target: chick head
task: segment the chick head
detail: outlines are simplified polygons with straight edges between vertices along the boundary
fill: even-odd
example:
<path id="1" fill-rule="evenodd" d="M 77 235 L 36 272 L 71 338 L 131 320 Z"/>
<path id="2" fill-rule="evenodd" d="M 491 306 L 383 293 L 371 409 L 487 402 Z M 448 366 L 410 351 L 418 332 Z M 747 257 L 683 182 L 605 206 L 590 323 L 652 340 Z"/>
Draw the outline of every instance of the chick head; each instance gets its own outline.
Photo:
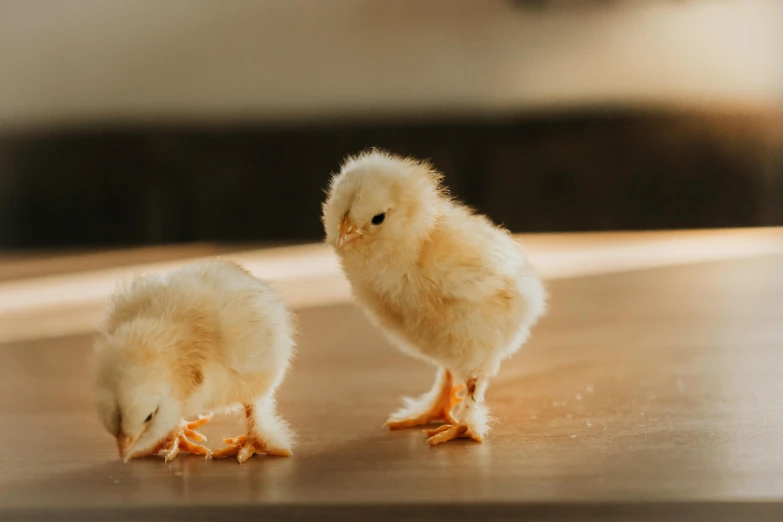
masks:
<path id="1" fill-rule="evenodd" d="M 439 202 L 444 198 L 445 192 L 441 185 L 441 175 L 427 163 L 397 156 L 373 149 L 345 160 L 339 173 L 332 177 L 323 208 L 323 221 L 327 243 L 332 245 L 342 254 L 350 252 L 365 252 L 369 249 L 379 251 L 404 241 L 411 241 L 427 233 L 435 221 Z"/>
<path id="2" fill-rule="evenodd" d="M 156 329 L 141 319 L 122 325 L 110 334 L 105 334 L 96 340 L 94 347 L 94 399 L 99 418 L 106 430 L 116 438 L 120 458 L 126 463 L 135 448 L 147 448 L 168 435 L 180 422 L 182 410 L 181 402 L 174 397 L 170 368 L 160 356 L 170 340 L 163 336 L 148 335 Z"/>

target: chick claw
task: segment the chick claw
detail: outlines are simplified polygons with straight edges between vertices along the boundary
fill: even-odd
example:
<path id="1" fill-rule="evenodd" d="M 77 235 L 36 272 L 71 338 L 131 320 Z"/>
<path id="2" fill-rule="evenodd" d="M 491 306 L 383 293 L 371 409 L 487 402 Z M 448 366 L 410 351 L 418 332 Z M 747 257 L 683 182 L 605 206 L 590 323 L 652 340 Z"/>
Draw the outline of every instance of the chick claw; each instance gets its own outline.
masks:
<path id="1" fill-rule="evenodd" d="M 202 442 L 207 440 L 205 436 L 194 430 L 209 422 L 212 416 L 207 416 L 191 422 L 182 421 L 181 425 L 170 432 L 168 436 L 158 442 L 151 449 L 133 454 L 131 458 L 137 458 L 155 456 L 163 452 L 164 462 L 169 462 L 177 456 L 180 450 L 187 453 L 204 455 L 210 459 L 212 452 L 204 446 L 192 443 L 188 438 L 191 438 L 197 441 Z"/>
<path id="2" fill-rule="evenodd" d="M 430 411 L 418 416 L 400 419 L 392 417 L 384 425 L 392 430 L 404 429 L 427 425 L 436 422 L 442 422 L 446 425 L 456 425 L 457 421 L 451 414 L 452 409 L 457 405 L 461 403 L 462 399 L 458 395 L 464 386 L 460 385 L 451 388 L 450 390 L 444 389 L 440 396 Z"/>
<path id="3" fill-rule="evenodd" d="M 204 435 L 194 430 L 208 423 L 211 419 L 211 415 L 209 416 L 200 417 L 197 421 L 185 422 L 183 423 L 182 427 L 185 437 L 195 440 L 199 442 L 203 442 L 207 440 L 207 439 Z"/>
<path id="4" fill-rule="evenodd" d="M 469 427 L 463 424 L 450 423 L 442 425 L 437 428 L 423 431 L 428 436 L 427 443 L 432 446 L 445 442 L 462 438 L 468 438 L 480 443 L 484 439 L 470 430 Z"/>
<path id="5" fill-rule="evenodd" d="M 222 458 L 236 455 L 239 463 L 241 464 L 245 462 L 256 453 L 264 453 L 269 456 L 287 457 L 291 455 L 291 450 L 270 447 L 265 441 L 255 436 L 240 435 L 234 438 L 225 438 L 224 442 L 228 447 L 216 450 L 212 454 L 212 458 Z"/>

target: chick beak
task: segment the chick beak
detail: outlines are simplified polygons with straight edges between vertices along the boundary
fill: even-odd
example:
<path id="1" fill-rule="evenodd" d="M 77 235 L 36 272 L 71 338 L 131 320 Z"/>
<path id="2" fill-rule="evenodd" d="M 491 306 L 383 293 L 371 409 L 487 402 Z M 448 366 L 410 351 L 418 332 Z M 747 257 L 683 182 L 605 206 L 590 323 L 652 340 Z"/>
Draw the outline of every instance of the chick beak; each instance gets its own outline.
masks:
<path id="1" fill-rule="evenodd" d="M 124 434 L 125 433 L 120 433 L 116 438 L 119 455 L 121 460 L 125 463 L 127 463 L 130 457 L 132 448 L 135 444 L 136 440 L 131 437 Z"/>
<path id="2" fill-rule="evenodd" d="M 355 228 L 354 225 L 350 224 L 347 220 L 343 220 L 340 225 L 337 239 L 336 244 L 337 247 L 341 247 L 353 241 L 363 234 Z"/>

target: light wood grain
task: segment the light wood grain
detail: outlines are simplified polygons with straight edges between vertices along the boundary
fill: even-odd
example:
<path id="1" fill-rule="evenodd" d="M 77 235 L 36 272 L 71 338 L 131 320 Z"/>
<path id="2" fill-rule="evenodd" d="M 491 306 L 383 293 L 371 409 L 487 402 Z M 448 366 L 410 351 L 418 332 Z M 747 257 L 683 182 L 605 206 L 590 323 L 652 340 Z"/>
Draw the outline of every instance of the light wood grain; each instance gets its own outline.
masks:
<path id="1" fill-rule="evenodd" d="M 301 442 L 290 459 L 255 458 L 245 465 L 185 456 L 167 465 L 156 459 L 120 464 L 111 437 L 101 430 L 92 409 L 85 362 L 89 338 L 82 336 L 0 345 L 0 520 L 46 515 L 84 520 L 104 517 L 205 520 L 252 517 L 258 520 L 336 518 L 355 520 L 403 519 L 410 520 L 518 520 L 524 514 L 536 520 L 781 520 L 783 495 L 783 451 L 779 448 L 783 426 L 783 320 L 783 255 L 744 259 L 552 281 L 552 311 L 535 331 L 531 344 L 505 365 L 488 390 L 488 404 L 500 422 L 484 444 L 462 442 L 430 448 L 419 430 L 391 433 L 380 426 L 402 396 L 427 390 L 434 370 L 395 352 L 350 304 L 301 311 L 302 336 L 298 358 L 280 393 L 280 411 L 300 433 Z M 223 436 L 239 434 L 239 418 L 220 419 L 205 429 L 212 446 Z"/>
<path id="2" fill-rule="evenodd" d="M 225 246 L 198 245 L 160 249 L 156 258 L 155 249 L 144 249 L 134 252 L 57 257 L 47 261 L 36 258 L 26 265 L 19 261 L 0 263 L 0 275 L 5 273 L 8 280 L 0 283 L 0 343 L 48 337 L 82 334 L 92 331 L 102 315 L 106 297 L 120 280 L 127 279 L 139 273 L 164 273 L 186 262 L 218 255 L 238 261 L 258 276 L 270 281 L 275 285 L 289 306 L 298 309 L 350 302 L 350 288 L 330 247 L 322 244 L 309 244 L 291 247 L 233 250 Z M 755 229 L 720 229 L 716 230 L 550 234 L 534 234 L 518 236 L 527 249 L 532 262 L 544 278 L 550 280 L 756 256 L 783 252 L 783 228 L 759 228 Z"/>

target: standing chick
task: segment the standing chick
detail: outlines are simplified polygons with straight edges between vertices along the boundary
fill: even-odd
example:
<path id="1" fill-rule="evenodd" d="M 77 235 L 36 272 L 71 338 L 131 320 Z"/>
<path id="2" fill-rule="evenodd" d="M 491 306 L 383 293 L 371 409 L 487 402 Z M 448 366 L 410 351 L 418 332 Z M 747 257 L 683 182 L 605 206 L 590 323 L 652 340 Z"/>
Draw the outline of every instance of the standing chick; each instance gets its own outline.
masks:
<path id="1" fill-rule="evenodd" d="M 520 245 L 504 230 L 448 197 L 441 183 L 442 176 L 426 163 L 373 150 L 345 160 L 340 173 L 333 177 L 322 211 L 327 243 L 334 246 L 357 300 L 362 304 L 371 319 L 402 351 L 430 362 L 439 367 L 433 388 L 416 399 L 406 399 L 406 405 L 390 417 L 386 426 L 395 429 L 425 425 L 438 420 L 446 424 L 427 432 L 430 446 L 462 437 L 481 441 L 489 430 L 489 414 L 483 400 L 489 379 L 498 372 L 501 361 L 516 352 L 527 339 L 531 327 L 545 311 L 546 291 L 541 281 L 530 266 Z M 465 401 L 455 414 L 452 410 L 461 400 L 456 396 L 463 382 L 466 387 Z"/>
<path id="2" fill-rule="evenodd" d="M 241 464 L 255 453 L 283 456 L 291 455 L 293 434 L 286 422 L 277 415 L 274 395 L 286 372 L 294 350 L 292 321 L 286 308 L 271 287 L 233 262 L 210 261 L 191 264 L 162 277 L 146 276 L 136 278 L 112 296 L 108 315 L 94 347 L 95 365 L 94 386 L 96 407 L 102 424 L 116 439 L 120 457 L 126 462 L 131 457 L 152 456 L 162 451 L 166 462 L 173 459 L 180 450 L 215 457 L 236 456 Z M 230 446 L 214 452 L 188 441 L 188 437 L 200 441 L 206 438 L 192 430 L 208 422 L 209 416 L 191 423 L 184 420 L 215 410 L 226 410 L 242 405 L 247 417 L 247 434 L 224 441 Z"/>

